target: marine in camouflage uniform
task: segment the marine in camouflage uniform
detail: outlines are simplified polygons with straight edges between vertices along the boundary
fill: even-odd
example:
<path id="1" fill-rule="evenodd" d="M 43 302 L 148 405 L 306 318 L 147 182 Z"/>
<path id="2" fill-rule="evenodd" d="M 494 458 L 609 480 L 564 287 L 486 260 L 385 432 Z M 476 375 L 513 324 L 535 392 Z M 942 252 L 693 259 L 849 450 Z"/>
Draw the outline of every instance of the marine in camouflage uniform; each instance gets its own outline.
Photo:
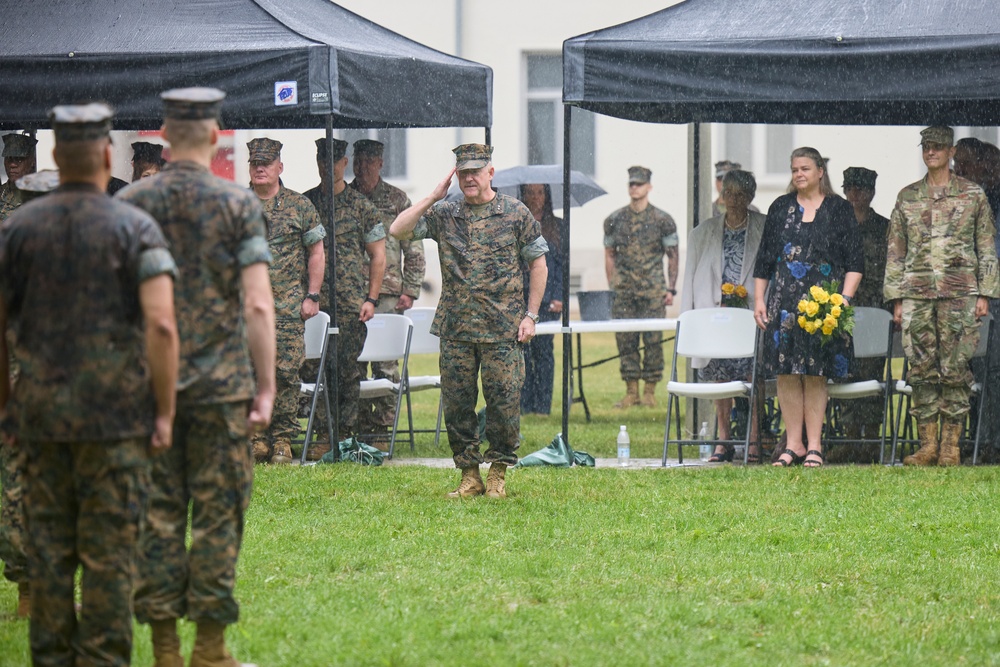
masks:
<path id="1" fill-rule="evenodd" d="M 0 500 L 0 559 L 4 562 L 4 577 L 19 586 L 19 614 L 26 615 L 29 603 L 27 565 L 24 549 L 22 491 L 20 482 L 25 458 L 23 450 L 17 450 L 0 441 L 0 486 L 2 493 Z M 25 134 L 8 134 L 3 137 L 3 158 L 7 181 L 0 186 L 0 223 L 30 198 L 30 194 L 17 186 L 16 180 L 35 171 L 35 139 Z M 8 360 L 12 382 L 16 379 L 19 369 L 12 353 Z M 13 341 L 8 341 L 8 348 L 13 351 Z"/>
<path id="2" fill-rule="evenodd" d="M 909 381 L 913 388 L 911 412 L 917 422 L 922 448 L 903 463 L 922 465 L 934 463 L 945 465 L 958 464 L 957 445 L 968 409 L 972 377 L 968 363 L 979 341 L 979 317 L 989 311 L 987 298 L 1000 295 L 993 217 L 983 189 L 971 182 L 950 173 L 948 163 L 953 150 L 951 127 L 929 127 L 921 132 L 924 160 L 929 174 L 923 179 L 900 190 L 890 221 L 884 291 L 886 301 L 895 301 L 895 317 L 902 325 L 904 350 L 909 361 Z M 939 437 L 938 418 L 942 421 Z"/>
<path id="3" fill-rule="evenodd" d="M 404 313 L 418 297 L 425 273 L 425 256 L 422 240 L 402 241 L 387 236 L 385 240 L 386 263 L 376 313 Z M 384 145 L 378 141 L 363 139 L 353 144 L 355 180 L 349 186 L 367 197 L 378 209 L 383 226 L 387 229 L 396 216 L 411 205 L 411 201 L 402 190 L 385 182 L 380 175 Z M 366 432 L 384 431 L 394 426 L 396 399 L 388 396 L 375 399 L 361 408 L 362 422 L 361 428 Z M 371 377 L 375 379 L 384 378 L 396 383 L 400 381 L 399 364 L 394 361 L 371 364 Z M 368 364 L 362 362 L 360 371 L 362 378 L 368 377 Z M 367 273 L 368 263 L 366 255 L 365 269 Z"/>
<path id="4" fill-rule="evenodd" d="M 665 317 L 665 306 L 671 305 L 675 296 L 678 268 L 678 239 L 676 226 L 671 216 L 648 203 L 651 170 L 635 165 L 629 169 L 629 193 L 632 200 L 629 206 L 617 210 L 604 221 L 604 242 L 608 283 L 615 294 L 612 315 L 614 319 L 650 319 Z M 661 331 L 641 333 L 644 352 L 641 360 L 639 348 L 640 333 L 616 333 L 621 375 L 627 386 L 627 396 L 615 406 L 622 409 L 641 403 L 649 407 L 655 406 L 655 386 L 662 378 L 664 367 Z M 669 289 L 663 271 L 663 255 L 668 258 Z M 638 394 L 639 379 L 645 380 L 644 395 L 640 402 Z"/>
<path id="5" fill-rule="evenodd" d="M 171 294 L 176 268 L 160 229 L 151 217 L 129 205 L 109 199 L 99 184 L 110 175 L 105 167 L 86 168 L 98 156 L 110 161 L 110 108 L 94 105 L 57 107 L 50 114 L 56 140 L 55 158 L 66 181 L 53 193 L 23 206 L 8 218 L 0 233 L 0 286 L 5 307 L 3 323 L 13 331 L 21 373 L 8 407 L 6 427 L 25 454 L 24 482 L 31 611 L 30 641 L 34 665 L 129 665 L 132 645 L 131 609 L 133 569 L 148 480 L 148 446 L 169 446 L 177 362 L 177 339 Z M 81 566 L 82 610 L 78 619 L 74 609 L 74 580 Z"/>
<path id="6" fill-rule="evenodd" d="M 505 468 L 516 463 L 519 443 L 520 394 L 524 381 L 523 344 L 532 338 L 547 274 L 544 256 L 548 249 L 539 224 L 522 202 L 490 189 L 492 146 L 466 144 L 455 148 L 456 168 L 466 200 L 457 202 L 439 201 L 446 195 L 451 176 L 438 185 L 433 193 L 399 215 L 391 225 L 397 239 L 431 238 L 438 242 L 443 281 L 441 300 L 448 308 L 438 308 L 430 331 L 441 338 L 440 366 L 445 423 L 455 466 L 463 470 L 462 483 L 450 496 L 456 498 L 486 494 L 492 497 L 505 497 Z M 477 378 L 481 380 L 486 406 L 485 435 L 490 444 L 484 456 L 480 453 L 476 406 L 478 398 Z M 492 464 L 485 488 L 478 467 L 484 460 Z M 523 275 L 527 263 L 530 274 L 529 299 L 525 304 Z"/>
<path id="7" fill-rule="evenodd" d="M 328 377 L 336 377 L 338 385 L 338 439 L 358 434 L 361 372 L 358 361 L 367 336 L 366 322 L 374 316 L 385 264 L 385 230 L 378 211 L 370 201 L 343 181 L 347 165 L 347 142 L 334 139 L 334 205 L 336 220 L 335 229 L 327 229 L 328 237 L 334 240 L 336 271 L 336 322 L 339 329 L 336 360 L 329 358 Z M 305 194 L 325 213 L 328 188 L 324 186 L 328 172 L 325 138 L 316 141 L 321 184 Z M 324 282 L 321 298 L 323 304 L 330 304 L 328 283 Z M 325 445 L 310 451 L 314 458 L 327 450 Z M 317 413 L 321 420 L 326 418 L 325 405 L 321 403 Z M 365 261 L 369 256 L 373 259 L 369 265 Z"/>
<path id="8" fill-rule="evenodd" d="M 197 88 L 168 91 L 162 94 L 165 104 L 165 138 L 172 142 L 173 160 L 158 174 L 138 181 L 117 195 L 160 220 L 165 235 L 178 258 L 180 278 L 175 287 L 175 300 L 179 304 L 180 362 L 173 448 L 153 460 L 149 508 L 140 543 L 135 611 L 138 621 L 151 624 L 157 664 L 181 665 L 175 620 L 185 617 L 198 624 L 198 637 L 191 663 L 208 651 L 204 636 L 237 621 L 239 608 L 232 591 L 253 478 L 253 461 L 250 450 L 248 416 L 253 419 L 261 396 L 273 400 L 274 322 L 267 267 L 271 259 L 261 207 L 255 194 L 213 175 L 208 167 L 213 149 L 209 132 L 214 131 L 224 94 L 216 89 Z M 191 544 L 186 546 L 190 510 Z"/>
<path id="9" fill-rule="evenodd" d="M 875 212 L 870 205 L 875 193 L 877 175 L 875 171 L 859 167 L 849 167 L 843 171 L 843 190 L 846 198 L 853 206 L 858 221 L 864 259 L 864 269 L 860 283 L 851 302 L 853 306 L 879 308 L 892 312 L 892 305 L 886 303 L 883 294 L 889 220 Z M 881 396 L 841 401 L 835 400 L 846 437 L 854 439 L 878 439 L 882 424 L 885 403 Z M 885 358 L 851 358 L 849 380 L 855 381 L 884 379 Z M 830 450 L 827 460 L 832 463 L 851 461 L 871 463 L 879 461 L 880 453 L 878 447 L 866 445 L 862 450 L 852 447 L 837 447 Z"/>
<path id="10" fill-rule="evenodd" d="M 281 143 L 268 138 L 257 138 L 248 142 L 253 186 L 262 204 L 267 225 L 267 238 L 273 259 L 270 272 L 276 318 L 277 358 L 276 370 L 277 394 L 269 434 L 272 463 L 290 463 L 292 459 L 291 442 L 301 434 L 301 426 L 298 420 L 298 399 L 300 391 L 300 372 L 304 359 L 304 321 L 318 312 L 323 281 L 324 259 L 322 240 L 327 236 L 316 209 L 308 198 L 285 187 L 278 178 L 283 168 L 280 158 Z M 254 453 L 259 461 L 267 456 L 260 438 L 255 442 Z"/>

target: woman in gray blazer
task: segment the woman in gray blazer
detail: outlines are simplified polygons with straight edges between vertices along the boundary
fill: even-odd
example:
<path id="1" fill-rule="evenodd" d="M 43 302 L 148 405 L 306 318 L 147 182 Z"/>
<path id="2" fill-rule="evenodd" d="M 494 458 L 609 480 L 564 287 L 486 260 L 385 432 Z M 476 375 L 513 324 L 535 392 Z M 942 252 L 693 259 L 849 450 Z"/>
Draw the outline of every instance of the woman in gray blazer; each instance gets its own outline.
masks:
<path id="1" fill-rule="evenodd" d="M 756 181 L 751 172 L 733 169 L 724 176 L 720 197 L 727 211 L 702 223 L 688 235 L 684 279 L 681 294 L 681 311 L 727 305 L 752 309 L 754 301 L 754 287 L 753 270 L 764 227 L 765 215 L 748 209 L 756 193 Z M 692 367 L 699 369 L 699 379 L 711 382 L 750 380 L 752 359 L 692 359 Z M 715 400 L 719 440 L 729 440 L 732 399 Z M 732 461 L 733 446 L 718 444 L 709 462 Z M 752 433 L 749 459 L 756 463 L 760 457 L 756 433 Z M 732 295 L 723 295 L 723 285 L 735 287 Z M 757 419 L 755 414 L 750 421 L 755 432 Z"/>

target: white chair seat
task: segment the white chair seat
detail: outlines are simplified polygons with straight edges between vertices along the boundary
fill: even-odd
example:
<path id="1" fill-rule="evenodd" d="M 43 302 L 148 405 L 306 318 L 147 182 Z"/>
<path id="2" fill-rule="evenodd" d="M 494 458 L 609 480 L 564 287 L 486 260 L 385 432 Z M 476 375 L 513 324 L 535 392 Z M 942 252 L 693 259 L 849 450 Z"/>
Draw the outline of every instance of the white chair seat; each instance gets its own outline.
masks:
<path id="1" fill-rule="evenodd" d="M 300 394 L 310 396 L 315 392 L 316 383 L 309 383 L 301 382 L 300 385 Z"/>
<path id="2" fill-rule="evenodd" d="M 885 389 L 885 383 L 875 380 L 869 380 L 842 384 L 832 384 L 828 385 L 828 395 L 830 398 L 843 399 L 850 399 L 881 395 Z"/>
<path id="3" fill-rule="evenodd" d="M 897 380 L 895 387 L 895 392 L 900 394 L 911 395 L 912 393 L 912 386 L 908 384 L 905 380 Z"/>
<path id="4" fill-rule="evenodd" d="M 718 399 L 740 397 L 749 395 L 750 387 L 749 383 L 738 381 L 734 381 L 718 383 L 689 383 L 670 381 L 667 385 L 667 391 L 673 394 L 690 397 L 709 399 Z"/>
<path id="5" fill-rule="evenodd" d="M 360 397 L 367 399 L 389 396 L 395 396 L 399 390 L 399 384 L 385 378 L 379 378 L 377 379 L 370 379 L 361 381 Z"/>
<path id="6" fill-rule="evenodd" d="M 409 388 L 411 392 L 416 391 L 432 389 L 440 389 L 441 385 L 440 375 L 429 375 L 425 376 L 417 376 L 409 378 Z"/>

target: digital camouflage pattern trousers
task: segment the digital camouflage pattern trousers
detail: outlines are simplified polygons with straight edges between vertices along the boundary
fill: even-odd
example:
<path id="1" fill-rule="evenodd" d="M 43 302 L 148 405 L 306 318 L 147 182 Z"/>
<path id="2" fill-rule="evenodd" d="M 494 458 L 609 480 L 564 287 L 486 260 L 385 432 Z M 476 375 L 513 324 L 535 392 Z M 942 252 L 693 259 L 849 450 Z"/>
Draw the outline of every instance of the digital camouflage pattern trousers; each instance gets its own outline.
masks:
<path id="1" fill-rule="evenodd" d="M 911 414 L 919 422 L 933 422 L 940 418 L 951 421 L 963 420 L 968 413 L 971 388 L 973 379 L 969 364 L 979 341 L 979 324 L 975 317 L 976 295 L 950 299 L 902 299 L 902 340 L 905 354 L 909 362 L 909 382 L 912 386 Z"/>
<path id="2" fill-rule="evenodd" d="M 37 667 L 111 665 L 129 665 L 132 647 L 132 597 L 137 541 L 145 505 L 149 471 L 148 440 L 144 439 L 88 443 L 61 443 L 21 442 L 27 457 L 25 472 L 25 515 L 29 538 L 27 546 L 31 592 L 31 623 L 29 632 L 33 663 Z M 82 566 L 82 609 L 78 619 L 74 606 L 74 580 L 78 567 Z"/>
<path id="3" fill-rule="evenodd" d="M 237 561 L 242 542 L 245 515 L 250 501 L 253 476 L 253 463 L 247 427 L 248 401 L 195 405 L 178 405 L 171 448 L 153 459 L 147 514 L 140 539 L 139 560 L 135 599 L 135 616 L 142 623 L 186 617 L 192 621 L 211 621 L 230 625 L 238 620 L 239 610 L 234 594 Z M 185 546 L 189 507 L 191 511 L 191 549 Z"/>
<path id="4" fill-rule="evenodd" d="M 626 381 L 641 379 L 648 382 L 658 382 L 663 379 L 664 359 L 662 343 L 662 331 L 616 333 L 616 340 L 620 358 L 620 368 L 621 378 Z M 644 297 L 616 292 L 613 304 L 613 319 L 652 319 L 665 317 L 665 308 L 662 297 Z M 643 345 L 642 356 L 640 360 L 640 337 Z"/>
<path id="5" fill-rule="evenodd" d="M 478 467 L 482 462 L 500 462 L 511 466 L 517 463 L 516 451 L 519 446 L 520 420 L 520 395 L 524 380 L 524 361 L 522 345 L 516 342 L 492 343 L 474 343 L 451 340 L 442 338 L 440 358 L 441 389 L 445 421 L 449 442 L 456 468 Z M 479 451 L 479 430 L 476 410 L 479 380 L 481 380 L 486 407 L 485 435 L 490 444 L 484 456 Z"/>
<path id="6" fill-rule="evenodd" d="M 28 581 L 27 563 L 24 543 L 25 539 L 23 496 L 23 474 L 26 458 L 26 453 L 23 447 L 0 444 L 0 487 L 2 487 L 2 499 L 0 499 L 0 559 L 4 564 L 4 577 L 13 583 L 24 583 Z"/>

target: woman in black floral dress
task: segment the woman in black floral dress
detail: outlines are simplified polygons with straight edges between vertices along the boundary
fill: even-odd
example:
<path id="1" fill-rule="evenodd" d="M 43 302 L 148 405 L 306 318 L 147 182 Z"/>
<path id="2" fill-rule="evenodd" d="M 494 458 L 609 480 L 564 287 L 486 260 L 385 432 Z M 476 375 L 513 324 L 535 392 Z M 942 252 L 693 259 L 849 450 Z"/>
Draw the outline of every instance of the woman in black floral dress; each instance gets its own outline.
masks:
<path id="1" fill-rule="evenodd" d="M 789 193 L 776 199 L 768 211 L 763 240 L 755 264 L 755 318 L 759 327 L 764 330 L 763 369 L 767 376 L 777 376 L 779 401 L 787 437 L 787 448 L 775 465 L 787 466 L 804 461 L 804 465 L 812 467 L 823 465 L 821 434 L 827 399 L 826 383 L 831 378 L 842 378 L 848 374 L 852 344 L 849 334 L 837 334 L 823 346 L 820 334 L 810 334 L 798 326 L 798 302 L 810 298 L 809 288 L 824 282 L 838 281 L 842 295 L 848 300 L 853 296 L 860 281 L 864 264 L 859 232 L 851 205 L 833 192 L 822 156 L 813 148 L 804 147 L 794 150 L 791 157 L 792 186 Z M 809 444 L 802 443 L 803 424 Z"/>

